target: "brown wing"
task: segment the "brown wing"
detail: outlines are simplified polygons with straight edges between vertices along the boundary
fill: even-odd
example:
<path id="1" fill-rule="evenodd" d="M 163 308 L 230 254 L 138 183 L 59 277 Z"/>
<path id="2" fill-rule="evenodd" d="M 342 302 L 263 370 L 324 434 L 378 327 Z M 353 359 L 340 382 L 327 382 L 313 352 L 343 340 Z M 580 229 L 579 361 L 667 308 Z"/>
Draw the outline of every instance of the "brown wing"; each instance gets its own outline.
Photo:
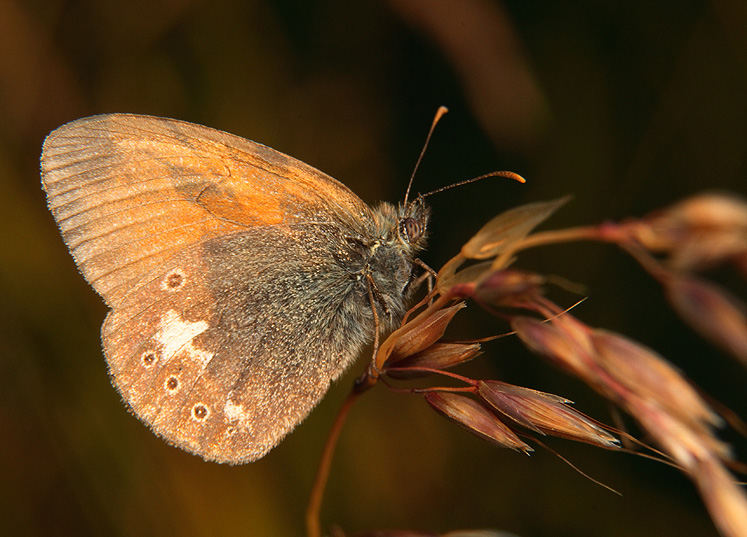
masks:
<path id="1" fill-rule="evenodd" d="M 141 116 L 115 115 L 81 119 L 55 130 L 45 141 L 42 158 L 42 178 L 50 207 L 80 270 L 112 308 L 101 332 L 112 381 L 134 413 L 162 437 L 184 449 L 218 462 L 241 463 L 260 458 L 304 418 L 355 356 L 373 327 L 350 317 L 350 290 L 354 282 L 334 258 L 344 254 L 348 238 L 372 222 L 371 210 L 342 184 L 298 161 L 253 142 L 215 130 L 178 121 Z"/>
<path id="2" fill-rule="evenodd" d="M 250 229 L 244 233 L 213 239 L 206 244 L 187 249 L 156 270 L 109 315 L 101 331 L 112 380 L 133 412 L 159 435 L 179 447 L 213 461 L 243 464 L 263 456 L 305 417 L 357 355 L 363 342 L 373 335 L 373 325 L 350 311 L 354 279 L 330 257 L 330 252 L 346 246 L 328 226 L 313 225 L 316 241 L 305 234 L 303 238 L 275 227 Z"/>
<path id="3" fill-rule="evenodd" d="M 349 227 L 362 217 L 370 219 L 370 209 L 344 185 L 304 163 L 249 140 L 206 127 L 175 120 L 146 116 L 116 114 L 88 117 L 66 124 L 52 132 L 45 140 L 41 159 L 42 181 L 48 197 L 48 204 L 83 275 L 111 306 L 116 306 L 151 270 L 192 245 L 257 226 L 273 226 L 313 221 L 328 222 L 343 219 Z"/>

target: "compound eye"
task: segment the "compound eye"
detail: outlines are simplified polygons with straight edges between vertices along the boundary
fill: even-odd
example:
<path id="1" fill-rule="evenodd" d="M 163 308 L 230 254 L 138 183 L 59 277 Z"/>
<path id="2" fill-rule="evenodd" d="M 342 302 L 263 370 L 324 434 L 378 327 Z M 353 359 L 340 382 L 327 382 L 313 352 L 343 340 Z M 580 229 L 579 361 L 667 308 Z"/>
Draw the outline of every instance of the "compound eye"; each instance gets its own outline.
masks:
<path id="1" fill-rule="evenodd" d="M 421 236 L 423 231 L 422 226 L 420 221 L 414 218 L 408 217 L 403 220 L 401 224 L 401 231 L 405 238 L 408 242 L 413 243 L 417 241 Z"/>

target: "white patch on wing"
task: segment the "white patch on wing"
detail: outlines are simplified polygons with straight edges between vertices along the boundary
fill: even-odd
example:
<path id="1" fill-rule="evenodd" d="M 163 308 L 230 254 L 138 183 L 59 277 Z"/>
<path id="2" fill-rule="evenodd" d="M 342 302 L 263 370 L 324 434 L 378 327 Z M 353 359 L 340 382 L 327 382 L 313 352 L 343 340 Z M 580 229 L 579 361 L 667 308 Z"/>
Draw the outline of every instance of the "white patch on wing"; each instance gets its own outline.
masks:
<path id="1" fill-rule="evenodd" d="M 200 363 L 204 368 L 215 353 L 194 347 L 193 339 L 209 328 L 207 321 L 198 321 L 192 322 L 183 320 L 175 310 L 168 310 L 159 321 L 159 329 L 155 336 L 156 341 L 162 346 L 162 355 L 165 363 L 179 353 L 183 353 Z"/>
<path id="2" fill-rule="evenodd" d="M 230 399 L 226 401 L 224 408 L 224 414 L 228 421 L 230 422 L 238 420 L 243 422 L 246 417 L 245 410 L 243 405 L 235 403 Z"/>

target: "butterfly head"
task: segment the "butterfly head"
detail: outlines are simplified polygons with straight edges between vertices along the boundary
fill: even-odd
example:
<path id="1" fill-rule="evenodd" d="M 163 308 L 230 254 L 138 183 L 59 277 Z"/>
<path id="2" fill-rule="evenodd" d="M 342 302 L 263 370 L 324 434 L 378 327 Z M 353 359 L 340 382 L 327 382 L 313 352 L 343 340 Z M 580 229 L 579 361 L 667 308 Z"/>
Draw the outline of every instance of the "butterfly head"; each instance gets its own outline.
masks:
<path id="1" fill-rule="evenodd" d="M 402 204 L 398 208 L 398 237 L 405 243 L 410 245 L 415 251 L 420 250 L 424 247 L 427 236 L 427 226 L 430 213 L 430 209 L 425 203 L 422 197 L 417 197 L 414 201 Z"/>

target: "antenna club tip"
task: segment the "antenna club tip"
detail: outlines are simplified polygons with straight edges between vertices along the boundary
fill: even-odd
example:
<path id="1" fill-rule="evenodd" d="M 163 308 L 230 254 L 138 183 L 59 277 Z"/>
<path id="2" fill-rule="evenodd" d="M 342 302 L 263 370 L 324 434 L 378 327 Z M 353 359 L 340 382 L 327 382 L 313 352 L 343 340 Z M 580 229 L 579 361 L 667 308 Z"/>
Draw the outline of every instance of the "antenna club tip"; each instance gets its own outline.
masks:
<path id="1" fill-rule="evenodd" d="M 510 171 L 502 171 L 500 172 L 495 172 L 495 175 L 504 177 L 510 179 L 512 179 L 523 184 L 527 182 L 522 176 L 517 173 Z"/>

